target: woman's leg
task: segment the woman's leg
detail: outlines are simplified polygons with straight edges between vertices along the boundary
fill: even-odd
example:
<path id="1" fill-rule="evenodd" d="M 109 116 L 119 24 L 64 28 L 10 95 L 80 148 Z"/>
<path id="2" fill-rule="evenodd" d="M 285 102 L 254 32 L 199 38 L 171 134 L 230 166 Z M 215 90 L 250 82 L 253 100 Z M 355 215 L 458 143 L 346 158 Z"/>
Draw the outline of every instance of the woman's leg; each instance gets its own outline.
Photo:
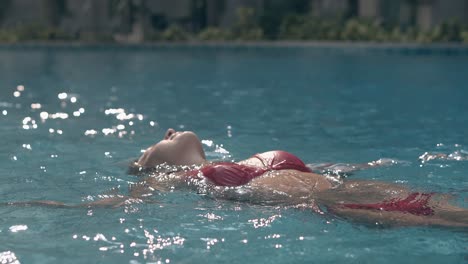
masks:
<path id="1" fill-rule="evenodd" d="M 436 212 L 434 215 L 427 216 L 423 215 L 415 215 L 413 214 L 395 211 L 386 211 L 362 209 L 353 209 L 340 206 L 335 206 L 327 208 L 331 213 L 339 217 L 373 226 L 425 226 L 423 225 L 432 226 L 457 227 L 468 227 L 468 223 L 466 220 L 468 213 L 466 209 L 452 213 L 452 215 L 448 214 L 443 216 Z"/>
<path id="2" fill-rule="evenodd" d="M 453 227 L 468 227 L 468 209 L 454 206 L 448 203 L 448 200 L 439 200 L 446 199 L 444 195 L 425 193 L 412 193 L 405 198 L 388 200 L 380 203 L 363 204 L 358 204 L 354 203 L 350 204 L 346 203 L 330 206 L 328 210 L 338 216 L 354 220 L 375 225 L 406 226 L 427 225 Z"/>
<path id="3" fill-rule="evenodd" d="M 450 203 L 452 196 L 446 194 L 415 192 L 401 185 L 376 181 L 354 181 L 346 181 L 338 188 L 325 192 L 319 196 L 319 200 L 329 211 L 337 216 L 373 225 L 409 226 L 416 225 L 428 225 L 458 227 L 468 227 L 468 209 L 456 206 Z"/>

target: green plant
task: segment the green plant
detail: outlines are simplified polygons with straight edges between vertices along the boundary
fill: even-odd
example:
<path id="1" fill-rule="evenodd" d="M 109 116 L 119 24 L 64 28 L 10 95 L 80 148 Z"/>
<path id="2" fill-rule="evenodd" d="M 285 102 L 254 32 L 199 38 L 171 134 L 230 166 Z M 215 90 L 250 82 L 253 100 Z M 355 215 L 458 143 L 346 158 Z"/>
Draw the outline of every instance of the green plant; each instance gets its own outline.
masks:
<path id="1" fill-rule="evenodd" d="M 433 40 L 440 42 L 458 42 L 462 41 L 462 35 L 461 37 L 462 29 L 462 28 L 460 24 L 457 20 L 448 20 L 450 21 L 445 21 L 441 24 L 436 26 L 432 32 L 432 36 Z"/>
<path id="2" fill-rule="evenodd" d="M 433 41 L 429 32 L 421 31 L 419 31 L 415 41 L 419 43 L 431 43 Z"/>
<path id="3" fill-rule="evenodd" d="M 310 40 L 337 40 L 341 38 L 340 21 L 337 20 L 327 19 L 326 20 L 311 16 L 306 16 L 304 25 L 302 26 L 303 30 L 303 38 Z"/>
<path id="4" fill-rule="evenodd" d="M 213 27 L 208 27 L 200 32 L 197 37 L 199 40 L 206 41 L 225 41 L 233 39 L 232 33 L 228 30 L 224 30 L 219 28 Z"/>
<path id="5" fill-rule="evenodd" d="M 178 25 L 172 25 L 166 29 L 161 35 L 161 39 L 167 41 L 186 41 L 190 39 L 190 34 Z"/>
<path id="6" fill-rule="evenodd" d="M 30 41 L 39 40 L 43 41 L 52 40 L 71 40 L 72 38 L 71 36 L 56 28 L 46 27 L 40 24 L 31 24 L 19 26 L 13 29 L 7 30 L 0 30 L 0 41 L 9 42 L 13 42 Z"/>
<path id="7" fill-rule="evenodd" d="M 463 42 L 464 43 L 468 44 L 468 30 L 465 30 L 461 32 L 461 38 Z"/>
<path id="8" fill-rule="evenodd" d="M 351 19 L 346 22 L 346 23 L 342 32 L 341 37 L 341 38 L 345 40 L 358 41 L 365 41 L 370 40 L 373 38 L 371 36 L 373 28 L 367 23 L 364 22 L 356 19 Z"/>
<path id="9" fill-rule="evenodd" d="M 263 30 L 258 24 L 256 20 L 255 13 L 255 9 L 251 8 L 242 7 L 237 10 L 237 15 L 238 19 L 236 24 L 234 27 L 233 32 L 236 39 L 241 40 L 246 40 L 250 41 L 255 40 L 259 40 L 263 39 Z"/>
<path id="10" fill-rule="evenodd" d="M 338 19 L 323 19 L 313 16 L 306 16 L 290 15 L 285 17 L 280 27 L 280 32 L 279 37 L 282 38 L 300 40 L 339 40 L 341 37 L 341 21 Z"/>
<path id="11" fill-rule="evenodd" d="M 290 15 L 285 16 L 279 28 L 279 33 L 278 38 L 280 39 L 284 39 L 299 40 L 304 39 L 303 24 L 304 26 L 305 20 L 305 16 L 303 16 L 292 14 L 288 14 Z"/>
<path id="12" fill-rule="evenodd" d="M 17 37 L 16 35 L 9 31 L 4 30 L 0 30 L 0 42 L 7 43 L 12 43 L 17 41 Z"/>

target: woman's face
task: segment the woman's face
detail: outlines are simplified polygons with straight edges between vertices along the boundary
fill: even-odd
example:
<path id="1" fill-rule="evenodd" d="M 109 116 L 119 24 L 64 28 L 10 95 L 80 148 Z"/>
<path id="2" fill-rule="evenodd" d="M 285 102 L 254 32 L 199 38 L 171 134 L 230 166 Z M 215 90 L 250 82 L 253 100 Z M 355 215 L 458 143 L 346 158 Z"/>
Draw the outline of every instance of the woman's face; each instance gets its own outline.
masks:
<path id="1" fill-rule="evenodd" d="M 178 132 L 171 128 L 167 130 L 163 139 L 154 145 L 148 148 L 138 161 L 139 165 L 149 167 L 164 163 L 172 165 L 188 165 L 199 164 L 205 162 L 205 154 L 199 139 L 195 133 L 188 131 Z"/>

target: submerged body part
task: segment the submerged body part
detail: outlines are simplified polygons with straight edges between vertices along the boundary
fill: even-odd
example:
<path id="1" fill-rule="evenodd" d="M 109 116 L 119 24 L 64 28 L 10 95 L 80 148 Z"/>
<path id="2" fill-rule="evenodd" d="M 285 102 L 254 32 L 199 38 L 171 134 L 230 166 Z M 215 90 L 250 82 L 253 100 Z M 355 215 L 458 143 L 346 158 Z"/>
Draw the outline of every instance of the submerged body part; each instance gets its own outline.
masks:
<path id="1" fill-rule="evenodd" d="M 267 205 L 279 205 L 310 208 L 319 213 L 327 212 L 339 217 L 363 223 L 404 226 L 413 225 L 427 225 L 468 228 L 468 209 L 455 206 L 449 203 L 450 196 L 431 192 L 415 192 L 402 185 L 372 180 L 359 180 L 342 178 L 338 172 L 333 176 L 328 173 L 330 168 L 339 169 L 347 174 L 359 170 L 396 164 L 393 160 L 385 159 L 359 164 L 338 165 L 330 163 L 317 166 L 307 166 L 301 159 L 290 153 L 279 150 L 256 154 L 249 158 L 238 162 L 212 162 L 207 160 L 200 141 L 195 133 L 189 131 L 179 132 L 169 128 L 162 140 L 147 149 L 139 159 L 131 164 L 128 173 L 141 176 L 138 182 L 131 185 L 129 195 L 113 195 L 94 202 L 70 206 L 54 201 L 41 201 L 8 203 L 12 205 L 39 205 L 59 207 L 116 207 L 139 202 L 155 202 L 151 199 L 155 193 L 174 190 L 180 187 L 194 189 L 199 193 L 211 194 L 213 198 L 229 199 Z M 319 170 L 323 173 L 314 173 Z"/>

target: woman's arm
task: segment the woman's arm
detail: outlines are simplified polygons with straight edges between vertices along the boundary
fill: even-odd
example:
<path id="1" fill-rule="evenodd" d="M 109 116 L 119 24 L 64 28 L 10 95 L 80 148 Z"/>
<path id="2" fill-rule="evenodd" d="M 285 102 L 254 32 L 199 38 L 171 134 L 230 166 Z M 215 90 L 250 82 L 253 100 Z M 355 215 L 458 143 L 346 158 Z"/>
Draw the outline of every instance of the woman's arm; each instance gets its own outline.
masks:
<path id="1" fill-rule="evenodd" d="M 119 195 L 115 195 L 101 199 L 96 201 L 79 204 L 67 204 L 58 201 L 44 200 L 31 201 L 13 202 L 2 203 L 1 205 L 8 206 L 12 206 L 27 207 L 36 206 L 56 208 L 116 208 L 131 202 L 139 200 L 133 198 Z"/>

